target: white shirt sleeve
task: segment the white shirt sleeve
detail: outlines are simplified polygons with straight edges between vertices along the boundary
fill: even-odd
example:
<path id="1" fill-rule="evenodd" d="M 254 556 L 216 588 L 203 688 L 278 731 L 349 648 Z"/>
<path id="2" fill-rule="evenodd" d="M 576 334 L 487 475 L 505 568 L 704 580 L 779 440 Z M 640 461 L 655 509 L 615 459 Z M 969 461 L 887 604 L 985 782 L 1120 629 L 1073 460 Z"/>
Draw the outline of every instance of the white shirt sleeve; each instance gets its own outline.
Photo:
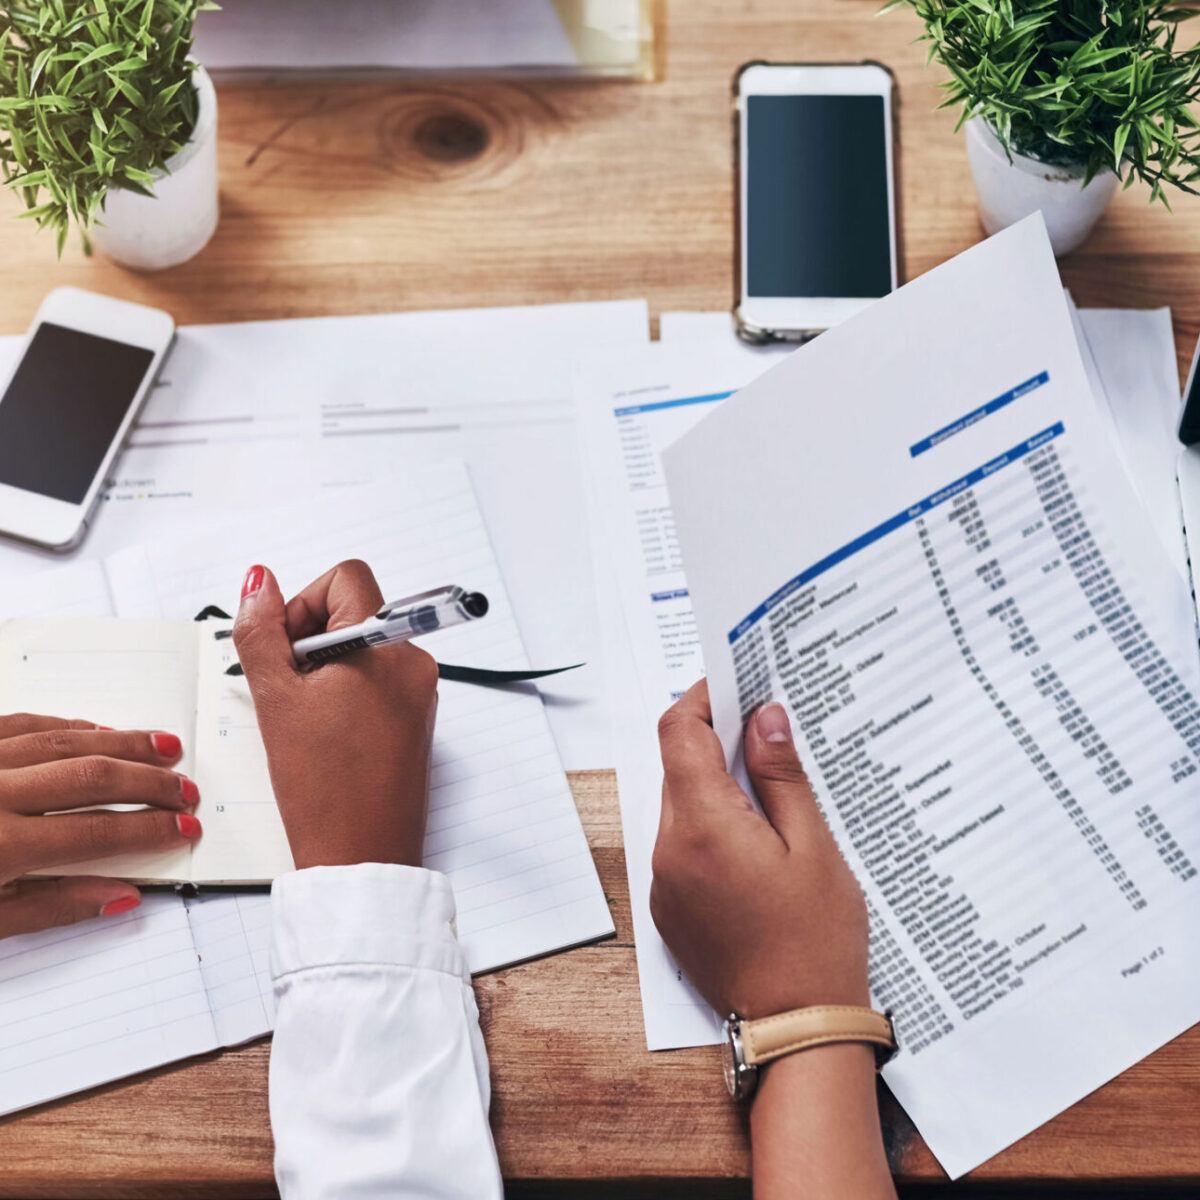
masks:
<path id="1" fill-rule="evenodd" d="M 453 929 L 454 901 L 449 881 L 441 873 L 410 867 L 366 863 L 356 866 L 311 868 L 280 877 L 272 889 L 273 931 L 272 967 L 278 1011 L 270 1068 L 270 1113 L 276 1148 L 275 1169 L 282 1200 L 394 1200 L 501 1200 L 502 1184 L 488 1121 L 490 1093 L 486 1055 L 468 970 Z"/>

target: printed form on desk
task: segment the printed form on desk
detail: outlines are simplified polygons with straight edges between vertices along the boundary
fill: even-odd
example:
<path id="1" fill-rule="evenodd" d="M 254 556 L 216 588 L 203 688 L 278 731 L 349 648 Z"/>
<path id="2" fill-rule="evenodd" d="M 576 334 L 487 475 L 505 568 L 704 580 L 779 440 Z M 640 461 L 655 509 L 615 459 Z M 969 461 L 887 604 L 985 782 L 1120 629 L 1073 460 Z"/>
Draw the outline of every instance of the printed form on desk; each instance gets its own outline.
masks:
<path id="1" fill-rule="evenodd" d="M 1099 426 L 1044 226 L 1035 216 L 932 271 L 777 365 L 699 423 L 663 455 L 719 733 L 733 763 L 744 717 L 769 698 L 787 703 L 817 799 L 866 894 L 872 919 L 871 982 L 875 1004 L 893 1012 L 902 1049 L 884 1076 L 949 1174 L 965 1173 L 1185 1030 L 1200 1017 L 1200 703 L 1196 637 L 1181 583 Z"/>

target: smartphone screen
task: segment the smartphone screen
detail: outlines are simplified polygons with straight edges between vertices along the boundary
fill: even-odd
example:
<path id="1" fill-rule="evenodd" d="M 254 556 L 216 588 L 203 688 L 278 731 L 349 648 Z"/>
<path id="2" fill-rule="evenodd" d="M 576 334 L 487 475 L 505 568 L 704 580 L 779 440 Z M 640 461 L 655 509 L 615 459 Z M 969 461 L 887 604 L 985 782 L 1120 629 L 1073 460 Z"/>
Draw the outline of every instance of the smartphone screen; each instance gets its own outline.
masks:
<path id="1" fill-rule="evenodd" d="M 0 403 L 0 483 L 72 504 L 82 503 L 156 356 L 152 350 L 44 321 L 37 328 Z"/>
<path id="2" fill-rule="evenodd" d="M 1200 368 L 1200 347 L 1198 345 L 1187 383 L 1187 389 L 1183 399 L 1183 405 L 1178 434 L 1179 440 L 1186 445 L 1193 446 L 1200 442 Z"/>
<path id="3" fill-rule="evenodd" d="M 754 297 L 878 298 L 893 289 L 885 105 L 881 95 L 751 95 L 747 97 L 745 161 L 746 179 L 746 295 Z"/>

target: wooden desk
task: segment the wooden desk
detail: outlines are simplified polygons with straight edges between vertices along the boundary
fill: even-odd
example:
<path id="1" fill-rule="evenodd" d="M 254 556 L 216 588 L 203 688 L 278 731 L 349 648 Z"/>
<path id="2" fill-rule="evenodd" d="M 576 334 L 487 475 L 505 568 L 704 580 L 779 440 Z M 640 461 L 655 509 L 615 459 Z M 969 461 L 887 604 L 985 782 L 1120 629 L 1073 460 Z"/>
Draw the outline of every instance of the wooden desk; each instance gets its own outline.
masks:
<path id="1" fill-rule="evenodd" d="M 964 149 L 949 113 L 935 113 L 937 70 L 924 68 L 916 21 L 905 13 L 876 18 L 876 0 L 681 0 L 668 6 L 658 83 L 490 83 L 237 85 L 220 87 L 222 222 L 215 240 L 196 261 L 164 275 L 140 277 L 71 252 L 56 266 L 53 244 L 24 223 L 0 220 L 0 332 L 21 332 L 47 289 L 65 282 L 163 306 L 183 323 L 648 296 L 653 310 L 726 308 L 732 287 L 729 77 L 743 60 L 886 60 L 897 72 L 901 90 L 903 237 L 908 278 L 972 244 L 980 235 Z M 477 989 L 491 1053 L 495 1128 L 505 1176 L 526 1181 L 625 1179 L 691 1181 L 682 1194 L 699 1195 L 699 1180 L 736 1181 L 748 1167 L 744 1125 L 723 1094 L 715 1048 L 651 1056 L 645 1053 L 614 780 L 604 772 L 575 776 L 573 786 L 619 930 L 615 940 L 482 978 Z M 266 1101 L 266 1044 L 167 1070 L 0 1122 L 0 1196 L 259 1196 L 273 1193 Z M 1102 1181 L 1200 1183 L 1200 1033 L 1194 1030 L 976 1171 L 973 1182 Z M 1182 363 L 1200 332 L 1200 201 L 1179 196 L 1174 216 L 1148 206 L 1139 190 L 1121 195 L 1085 249 L 1064 265 L 1065 279 L 1083 305 L 1172 306 Z M 930 1182 L 944 1177 L 902 1113 L 890 1105 L 886 1125 L 894 1169 L 903 1181 Z M 568 1190 L 549 1183 L 535 1194 L 563 1196 Z M 732 1183 L 707 1194 L 746 1194 Z"/>

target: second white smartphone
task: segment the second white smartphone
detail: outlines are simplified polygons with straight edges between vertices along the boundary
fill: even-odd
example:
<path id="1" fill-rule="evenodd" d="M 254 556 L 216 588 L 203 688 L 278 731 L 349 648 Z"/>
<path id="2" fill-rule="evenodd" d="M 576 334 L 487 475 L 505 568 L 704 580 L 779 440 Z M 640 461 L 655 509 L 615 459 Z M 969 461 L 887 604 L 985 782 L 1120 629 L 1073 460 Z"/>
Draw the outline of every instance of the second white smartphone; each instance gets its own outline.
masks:
<path id="1" fill-rule="evenodd" d="M 59 288 L 49 294 L 36 315 L 22 354 L 0 394 L 0 532 L 58 550 L 69 549 L 81 539 L 109 470 L 155 380 L 174 336 L 174 320 L 166 312 L 72 288 Z"/>
<path id="2" fill-rule="evenodd" d="M 898 269 L 893 124 L 895 99 L 892 74 L 880 64 L 815 65 L 751 63 L 739 70 L 734 83 L 737 208 L 737 291 L 734 316 L 739 334 L 749 341 L 803 341 L 849 317 L 898 286 Z"/>

